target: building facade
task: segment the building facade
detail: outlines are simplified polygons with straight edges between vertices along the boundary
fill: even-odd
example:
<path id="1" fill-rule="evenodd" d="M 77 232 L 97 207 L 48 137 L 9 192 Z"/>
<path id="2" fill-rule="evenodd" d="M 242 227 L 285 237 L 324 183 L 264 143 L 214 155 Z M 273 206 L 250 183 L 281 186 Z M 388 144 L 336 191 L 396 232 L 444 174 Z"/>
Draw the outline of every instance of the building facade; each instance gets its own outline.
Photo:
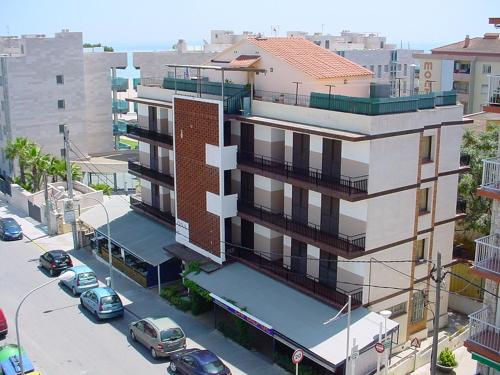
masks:
<path id="1" fill-rule="evenodd" d="M 52 37 L 41 35 L 27 35 L 19 37 L 0 37 L 0 98 L 1 102 L 0 117 L 0 144 L 3 149 L 7 142 L 18 137 L 27 137 L 39 144 L 45 152 L 60 157 L 63 146 L 63 138 L 59 131 L 59 124 L 68 124 L 71 138 L 83 155 L 104 153 L 113 150 L 112 117 L 111 68 L 127 67 L 126 53 L 83 52 L 82 33 L 64 30 Z M 0 163 L 0 168 L 4 175 L 10 175 L 12 166 L 2 153 Z"/>
<path id="2" fill-rule="evenodd" d="M 129 136 L 139 140 L 139 161 L 130 163 L 130 172 L 141 178 L 141 198 L 132 202 L 135 208 L 175 228 L 177 242 L 220 266 L 238 262 L 271 276 L 326 304 L 340 308 L 351 294 L 353 306 L 367 308 L 372 311 L 391 310 L 399 328 L 396 347 L 403 348 L 411 337 L 425 337 L 432 326 L 433 283 L 429 275 L 438 250 L 442 253 L 444 265 L 451 262 L 455 221 L 462 217 L 456 211 L 458 175 L 463 169 L 459 164 L 462 129 L 462 109 L 452 92 L 433 96 L 379 99 L 375 93 L 371 71 L 302 38 L 249 38 L 239 42 L 214 57 L 212 66 L 171 66 L 187 72 L 184 78 L 165 77 L 160 85 L 138 85 L 138 97 L 130 100 L 138 104 L 139 128 L 129 130 Z M 447 297 L 444 293 L 440 311 L 447 312 Z M 440 325 L 446 325 L 447 315 L 442 314 Z"/>

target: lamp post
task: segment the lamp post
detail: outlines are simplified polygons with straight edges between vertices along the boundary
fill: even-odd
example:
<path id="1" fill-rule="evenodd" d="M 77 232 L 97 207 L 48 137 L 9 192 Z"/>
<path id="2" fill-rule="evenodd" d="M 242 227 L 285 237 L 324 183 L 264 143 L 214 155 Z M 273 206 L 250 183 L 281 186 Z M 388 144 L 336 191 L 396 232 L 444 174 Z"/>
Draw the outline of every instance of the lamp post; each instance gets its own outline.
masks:
<path id="1" fill-rule="evenodd" d="M 102 202 L 95 198 L 89 197 L 85 197 L 85 199 L 89 199 L 94 201 L 101 205 L 105 212 L 107 225 L 108 248 L 108 255 L 109 277 L 109 287 L 113 288 L 113 270 L 112 259 L 111 244 L 110 227 L 109 216 L 108 212 L 106 208 Z M 77 201 L 80 199 L 76 199 Z"/>
<path id="2" fill-rule="evenodd" d="M 392 312 L 388 310 L 384 310 L 379 313 L 384 317 L 384 350 L 384 374 L 387 375 L 388 373 L 388 355 L 387 348 L 385 348 L 387 340 L 387 320 L 392 314 Z"/>
<path id="3" fill-rule="evenodd" d="M 347 308 L 347 323 L 346 336 L 347 334 L 346 343 L 346 350 L 345 371 L 345 375 L 349 375 L 349 356 L 350 336 L 351 314 L 351 296 L 349 293 L 348 297 L 348 301 L 342 308 L 334 317 L 323 323 L 325 325 L 337 320 L 344 310 L 345 309 Z"/>
<path id="4" fill-rule="evenodd" d="M 70 271 L 65 271 L 67 272 L 62 273 L 59 277 L 51 279 L 51 280 L 36 287 L 28 292 L 21 300 L 16 310 L 15 317 L 15 321 L 16 337 L 18 350 L 19 368 L 20 366 L 21 375 L 25 375 L 21 350 L 19 328 L 19 312 L 21 307 L 24 302 L 31 294 L 40 289 L 48 285 L 57 281 L 65 280 L 69 280 L 74 276 L 74 272 Z"/>
<path id="5" fill-rule="evenodd" d="M 298 90 L 299 84 L 302 84 L 302 82 L 296 81 L 291 82 L 295 84 L 296 84 L 295 101 L 295 106 L 299 105 L 298 104 Z"/>

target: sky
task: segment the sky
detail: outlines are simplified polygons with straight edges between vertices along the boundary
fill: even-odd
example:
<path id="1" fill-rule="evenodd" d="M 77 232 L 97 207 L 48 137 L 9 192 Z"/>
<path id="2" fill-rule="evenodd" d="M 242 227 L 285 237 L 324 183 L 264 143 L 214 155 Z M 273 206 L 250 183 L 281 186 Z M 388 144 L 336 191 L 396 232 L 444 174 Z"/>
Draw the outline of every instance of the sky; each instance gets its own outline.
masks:
<path id="1" fill-rule="evenodd" d="M 360 31 L 375 31 L 386 37 L 389 43 L 403 43 L 403 47 L 421 48 L 428 49 L 461 40 L 467 35 L 480 36 L 487 32 L 495 32 L 493 26 L 488 24 L 488 17 L 500 17 L 500 0 L 420 0 L 416 1 L 394 0 L 354 0 L 350 1 L 328 0 L 301 1 L 293 0 L 253 0 L 249 1 L 207 0 L 172 1 L 167 0 L 0 0 L 0 35 L 43 34 L 50 36 L 62 29 L 83 32 L 85 42 L 98 42 L 112 46 L 117 50 L 129 50 L 169 49 L 180 37 L 193 44 L 201 44 L 204 39 L 209 40 L 211 29 L 233 30 L 237 33 L 247 30 L 272 35 L 272 26 L 277 27 L 281 36 L 286 35 L 286 31 L 295 30 L 336 34 L 343 30 Z"/>

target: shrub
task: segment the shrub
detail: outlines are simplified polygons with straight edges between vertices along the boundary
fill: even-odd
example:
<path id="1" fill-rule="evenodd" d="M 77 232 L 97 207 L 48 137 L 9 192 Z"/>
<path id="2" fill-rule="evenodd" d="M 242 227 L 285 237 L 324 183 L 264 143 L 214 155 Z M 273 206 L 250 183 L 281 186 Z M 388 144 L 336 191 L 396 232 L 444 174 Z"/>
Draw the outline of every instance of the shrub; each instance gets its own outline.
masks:
<path id="1" fill-rule="evenodd" d="M 446 347 L 439 355 L 438 362 L 441 365 L 449 367 L 456 367 L 458 364 L 456 360 L 455 355 L 450 348 Z"/>
<path id="2" fill-rule="evenodd" d="M 191 312 L 195 315 L 199 315 L 209 311 L 212 309 L 212 304 L 211 302 L 195 293 L 192 294 L 191 305 Z"/>
<path id="3" fill-rule="evenodd" d="M 178 295 L 182 289 L 183 289 L 181 285 L 177 284 L 173 284 L 163 288 L 160 295 L 164 298 L 168 300 L 172 297 Z"/>
<path id="4" fill-rule="evenodd" d="M 181 297 L 177 295 L 173 295 L 169 300 L 170 303 L 174 306 L 180 310 L 185 312 L 190 310 L 191 308 L 191 300 L 187 297 Z"/>

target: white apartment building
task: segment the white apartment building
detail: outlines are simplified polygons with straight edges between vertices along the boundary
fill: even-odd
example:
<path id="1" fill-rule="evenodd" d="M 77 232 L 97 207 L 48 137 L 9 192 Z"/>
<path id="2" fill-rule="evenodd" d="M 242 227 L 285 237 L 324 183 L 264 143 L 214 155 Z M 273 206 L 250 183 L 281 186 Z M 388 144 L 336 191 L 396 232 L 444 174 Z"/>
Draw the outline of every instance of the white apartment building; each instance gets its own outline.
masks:
<path id="1" fill-rule="evenodd" d="M 464 169 L 459 165 L 463 107 L 456 104 L 455 93 L 397 98 L 378 98 L 372 84 L 372 72 L 303 38 L 245 38 L 214 57 L 212 67 L 175 65 L 168 67 L 187 73 L 183 78 L 166 77 L 159 86 L 144 79 L 133 102 L 138 103 L 139 128 L 131 129 L 129 136 L 139 140 L 139 161 L 130 163 L 130 172 L 141 178 L 141 198 L 133 200 L 133 207 L 176 229 L 176 241 L 183 246 L 169 246 L 167 250 L 184 261 L 196 255 L 216 265 L 190 278 L 212 293 L 217 306 L 244 315 L 249 324 L 290 348 L 302 347 L 308 360 L 330 371 L 344 372 L 347 357 L 339 350 L 346 342 L 345 319 L 330 327 L 323 324 L 351 298 L 357 317 L 354 333 L 361 357 L 356 363 L 356 374 L 371 372 L 376 362 L 375 343 L 382 310 L 393 311 L 389 324 L 394 350 L 401 350 L 411 337 L 424 337 L 432 327 L 433 283 L 429 275 L 439 250 L 446 265 L 451 262 L 455 221 L 463 217 L 456 212 L 458 174 Z M 440 311 L 447 312 L 448 296 L 443 293 Z M 228 298 L 248 308 L 247 312 L 227 303 Z M 444 312 L 439 325 L 445 325 L 448 317 Z M 316 331 L 315 340 L 306 338 Z"/>
<path id="2" fill-rule="evenodd" d="M 127 53 L 91 52 L 84 52 L 83 46 L 82 33 L 64 30 L 51 37 L 40 35 L 24 35 L 20 37 L 0 37 L 0 98 L 1 102 L 0 119 L 0 147 L 4 147 L 8 141 L 20 137 L 27 137 L 38 143 L 45 152 L 60 156 L 63 145 L 63 138 L 59 131 L 59 124 L 69 124 L 71 139 L 83 155 L 103 154 L 113 150 L 112 104 L 111 85 L 111 68 L 125 68 L 127 64 Z M 0 168 L 4 175 L 10 175 L 12 166 L 1 153 Z M 71 154 L 74 159 L 79 158 Z"/>
<path id="3" fill-rule="evenodd" d="M 295 31 L 290 31 L 286 33 L 288 37 L 302 37 L 307 39 L 322 47 L 335 52 L 340 55 L 372 71 L 374 75 L 375 82 L 382 83 L 386 83 L 391 85 L 391 95 L 396 96 L 405 96 L 415 94 L 418 87 L 418 60 L 412 56 L 415 53 L 422 53 L 423 51 L 399 48 L 394 44 L 386 44 L 386 37 L 381 36 L 377 33 L 363 33 L 346 31 L 342 31 L 339 36 L 320 33 L 308 34 L 307 32 Z"/>

